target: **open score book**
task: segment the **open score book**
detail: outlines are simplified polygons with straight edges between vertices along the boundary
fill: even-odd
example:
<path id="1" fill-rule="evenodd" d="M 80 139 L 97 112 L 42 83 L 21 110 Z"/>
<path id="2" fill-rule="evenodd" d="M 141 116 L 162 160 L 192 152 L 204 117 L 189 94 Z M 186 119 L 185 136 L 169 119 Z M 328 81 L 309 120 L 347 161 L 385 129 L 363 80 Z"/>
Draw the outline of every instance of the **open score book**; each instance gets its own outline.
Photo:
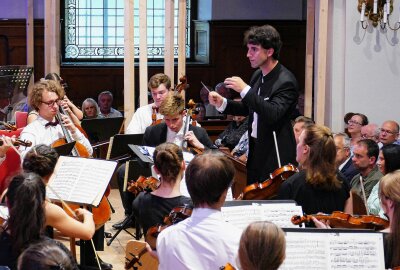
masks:
<path id="1" fill-rule="evenodd" d="M 59 197 L 66 202 L 75 203 L 85 205 L 98 206 L 104 194 L 108 184 L 116 167 L 117 163 L 118 162 L 112 161 L 74 157 L 60 156 L 53 174 L 50 179 L 48 184 L 51 188 L 47 187 L 47 197 L 52 200 L 59 201 Z M 52 193 L 54 189 L 57 194 Z"/>

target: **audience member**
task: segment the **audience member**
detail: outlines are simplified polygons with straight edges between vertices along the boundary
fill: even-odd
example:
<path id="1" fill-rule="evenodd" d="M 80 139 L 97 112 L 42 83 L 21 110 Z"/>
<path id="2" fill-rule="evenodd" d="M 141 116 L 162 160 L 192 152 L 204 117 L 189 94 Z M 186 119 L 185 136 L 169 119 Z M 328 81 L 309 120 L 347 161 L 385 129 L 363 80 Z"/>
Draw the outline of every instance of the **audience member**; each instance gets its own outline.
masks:
<path id="1" fill-rule="evenodd" d="M 360 113 L 354 113 L 354 114 L 348 122 L 348 133 L 350 134 L 351 142 L 351 150 L 361 138 L 361 127 L 367 125 L 368 123 L 368 118 L 364 115 Z"/>
<path id="2" fill-rule="evenodd" d="M 221 147 L 221 146 L 226 147 L 228 147 L 230 151 L 231 150 L 237 145 L 242 135 L 247 132 L 248 128 L 248 117 L 242 116 L 233 116 L 232 120 L 223 132 L 219 135 L 217 140 L 215 142 L 216 146 Z M 236 101 L 240 101 L 242 99 L 238 98 L 237 97 Z"/>
<path id="3" fill-rule="evenodd" d="M 129 134 L 143 134 L 148 126 L 152 125 L 152 115 L 155 109 L 156 113 L 156 121 L 164 118 L 159 112 L 159 108 L 163 100 L 167 97 L 169 90 L 171 87 L 171 82 L 170 78 L 166 75 L 162 73 L 158 73 L 151 77 L 148 83 L 148 88 L 154 101 L 153 103 L 146 105 L 142 106 L 136 110 L 129 125 L 128 125 L 126 133 Z"/>
<path id="4" fill-rule="evenodd" d="M 334 140 L 336 148 L 336 160 L 335 162 L 338 169 L 343 175 L 345 179 L 349 185 L 354 176 L 359 173 L 357 169 L 354 167 L 350 150 L 350 139 L 346 133 L 339 133 L 334 135 Z"/>
<path id="5" fill-rule="evenodd" d="M 390 120 L 384 122 L 379 130 L 380 131 L 379 136 L 379 140 L 382 145 L 396 144 L 400 144 L 398 140 L 399 136 L 399 124 L 395 121 Z"/>
<path id="6" fill-rule="evenodd" d="M 274 270 L 278 269 L 285 259 L 286 245 L 285 233 L 277 226 L 275 224 L 268 221 L 258 221 L 250 224 L 243 232 L 240 241 L 238 256 L 240 263 L 240 269 L 245 270 L 266 270 L 264 269 Z"/>
<path id="7" fill-rule="evenodd" d="M 238 143 L 231 152 L 231 156 L 232 155 L 240 160 L 244 162 L 247 162 L 248 156 L 248 148 L 249 144 L 248 139 L 248 132 L 245 132 L 240 139 Z"/>
<path id="8" fill-rule="evenodd" d="M 377 164 L 377 166 L 382 174 L 385 175 L 396 170 L 400 169 L 400 145 L 390 144 L 382 147 L 379 153 Z M 379 214 L 381 217 L 385 218 L 384 214 L 382 210 L 379 198 L 379 181 L 373 188 L 368 199 L 368 209 L 370 214 L 377 215 Z"/>
<path id="9" fill-rule="evenodd" d="M 366 201 L 368 198 L 373 188 L 378 182 L 381 177 L 382 177 L 382 173 L 378 169 L 376 165 L 379 153 L 379 148 L 376 142 L 370 139 L 362 139 L 355 145 L 354 150 L 354 154 L 352 158 L 354 166 L 359 172 L 359 174 L 355 175 L 351 181 L 352 190 L 356 191 L 357 194 Z"/>
<path id="10" fill-rule="evenodd" d="M 149 227 L 162 224 L 165 216 L 169 214 L 171 210 L 175 207 L 187 205 L 190 206 L 191 202 L 190 198 L 182 196 L 180 190 L 180 184 L 184 174 L 185 168 L 185 164 L 182 151 L 178 146 L 172 143 L 164 143 L 156 147 L 153 156 L 155 172 L 160 176 L 160 184 L 158 188 L 151 192 L 145 191 L 140 193 L 134 200 L 132 208 L 136 218 L 139 222 L 143 231 L 145 236 Z"/>
<path id="11" fill-rule="evenodd" d="M 311 125 L 303 130 L 299 138 L 299 142 L 297 146 L 297 152 L 296 159 L 299 164 L 301 171 L 290 177 L 282 183 L 277 197 L 282 200 L 289 199 L 294 200 L 303 208 L 303 212 L 307 214 L 314 214 L 320 212 L 329 214 L 335 211 L 343 211 L 347 205 L 348 199 L 350 196 L 350 188 L 347 182 L 342 178 L 335 165 L 336 149 L 333 137 L 330 129 L 324 126 L 316 125 Z"/>
<path id="12" fill-rule="evenodd" d="M 99 107 L 97 103 L 94 99 L 90 98 L 88 98 L 84 100 L 82 104 L 83 116 L 84 119 L 90 119 L 101 118 L 105 117 L 101 114 Z"/>
<path id="13" fill-rule="evenodd" d="M 117 110 L 113 108 L 112 109 L 113 98 L 113 94 L 109 91 L 102 91 L 98 96 L 98 104 L 102 115 L 107 118 L 118 117 L 122 117 L 122 113 Z"/>
<path id="14" fill-rule="evenodd" d="M 299 137 L 304 128 L 310 125 L 314 124 L 314 122 L 311 118 L 304 116 L 299 116 L 294 120 L 293 129 L 296 141 L 296 145 L 299 141 Z"/>
<path id="15" fill-rule="evenodd" d="M 348 131 L 348 122 L 352 117 L 354 114 L 353 112 L 349 112 L 347 113 L 346 113 L 343 119 L 344 121 L 345 129 L 344 127 L 344 131 L 350 138 L 351 136 L 351 135 Z"/>
<path id="16" fill-rule="evenodd" d="M 193 202 L 194 208 L 191 217 L 165 229 L 159 235 L 157 241 L 157 251 L 159 259 L 159 269 L 218 269 L 228 263 L 236 267 L 235 260 L 238 250 L 241 231 L 232 225 L 223 220 L 221 212 L 228 190 L 232 183 L 235 170 L 233 164 L 224 156 L 220 154 L 210 153 L 205 153 L 194 158 L 188 166 L 186 172 L 186 182 L 188 190 Z"/>
<path id="17" fill-rule="evenodd" d="M 361 138 L 364 139 L 371 139 L 378 143 L 379 141 L 379 129 L 377 125 L 372 123 L 373 124 L 368 124 L 364 126 L 361 127 Z"/>
<path id="18" fill-rule="evenodd" d="M 63 245 L 55 241 L 50 239 L 46 239 L 39 242 L 35 244 L 31 245 L 22 253 L 18 259 L 18 270 L 79 270 L 79 269 L 69 250 Z"/>

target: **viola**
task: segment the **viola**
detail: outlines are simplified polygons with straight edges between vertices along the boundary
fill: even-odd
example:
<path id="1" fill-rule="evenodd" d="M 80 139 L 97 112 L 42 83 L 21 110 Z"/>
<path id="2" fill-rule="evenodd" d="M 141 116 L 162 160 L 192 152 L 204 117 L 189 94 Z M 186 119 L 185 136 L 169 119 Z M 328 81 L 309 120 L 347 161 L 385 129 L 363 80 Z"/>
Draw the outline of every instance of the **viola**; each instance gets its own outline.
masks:
<path id="1" fill-rule="evenodd" d="M 157 179 L 151 176 L 149 177 L 139 176 L 137 180 L 135 181 L 131 181 L 128 183 L 127 190 L 132 193 L 136 196 L 141 192 L 144 191 L 152 191 L 156 190 L 159 186 L 161 182 Z"/>
<path id="2" fill-rule="evenodd" d="M 155 106 L 153 106 L 152 109 L 152 122 L 151 126 L 156 125 L 162 122 L 162 119 L 157 119 L 157 114 L 158 108 Z"/>
<path id="3" fill-rule="evenodd" d="M 16 131 L 17 129 L 17 127 L 16 126 L 6 122 L 2 121 L 0 121 L 0 124 L 4 126 L 5 128 L 5 129 L 13 131 Z"/>
<path id="4" fill-rule="evenodd" d="M 192 208 L 186 205 L 183 206 L 181 206 L 173 208 L 169 214 L 169 215 L 164 217 L 164 220 L 162 225 L 158 225 L 150 227 L 147 232 L 145 237 L 146 241 L 154 251 L 156 248 L 156 244 L 157 238 L 160 232 L 171 225 L 178 223 L 183 220 L 191 216 L 192 212 Z"/>
<path id="5" fill-rule="evenodd" d="M 186 117 L 184 131 L 184 136 L 189 130 L 189 125 L 195 126 L 197 125 L 197 121 L 196 120 L 197 116 L 196 103 L 192 100 L 194 99 L 190 99 L 188 103 L 188 108 L 186 113 Z M 196 155 L 197 154 L 202 154 L 203 151 L 197 148 L 189 146 L 188 145 L 187 141 L 183 141 L 182 144 L 182 148 L 188 152 L 190 152 Z"/>
<path id="6" fill-rule="evenodd" d="M 265 180 L 264 182 L 251 184 L 245 187 L 241 196 L 243 200 L 262 200 L 271 199 L 276 196 L 283 181 L 284 181 L 295 173 L 299 172 L 298 168 L 291 164 L 289 164 L 275 170 L 272 174 L 271 172 L 269 179 Z"/>
<path id="7" fill-rule="evenodd" d="M 370 215 L 362 215 L 358 216 L 356 215 L 352 215 L 339 211 L 334 211 L 331 215 L 323 214 L 308 215 L 300 216 L 296 215 L 291 218 L 291 222 L 295 225 L 299 225 L 305 222 L 309 222 L 312 220 L 311 217 L 314 217 L 319 220 L 329 220 L 329 225 L 333 228 L 338 228 L 361 229 L 369 229 L 377 231 L 385 229 L 389 226 L 389 221 L 383 219 L 378 216 Z"/>
<path id="8" fill-rule="evenodd" d="M 14 146 L 23 146 L 28 147 L 32 146 L 32 142 L 31 142 L 27 140 L 23 140 L 17 139 L 16 140 L 12 142 Z M 1 139 L 0 142 L 0 146 L 3 145 L 3 141 Z"/>

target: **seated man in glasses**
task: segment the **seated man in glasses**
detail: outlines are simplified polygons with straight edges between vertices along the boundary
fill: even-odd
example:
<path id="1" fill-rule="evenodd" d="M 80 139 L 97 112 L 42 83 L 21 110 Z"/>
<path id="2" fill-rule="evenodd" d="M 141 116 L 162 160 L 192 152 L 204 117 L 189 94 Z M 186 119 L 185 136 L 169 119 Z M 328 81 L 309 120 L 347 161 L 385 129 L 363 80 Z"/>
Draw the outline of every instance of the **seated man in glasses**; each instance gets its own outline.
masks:
<path id="1" fill-rule="evenodd" d="M 50 80 L 41 80 L 35 84 L 29 96 L 29 103 L 38 113 L 38 118 L 24 128 L 21 134 L 20 139 L 32 142 L 32 146 L 39 144 L 51 145 L 55 141 L 68 135 L 75 141 L 81 143 L 86 149 L 89 155 L 91 155 L 93 151 L 90 143 L 84 135 L 78 130 L 69 117 L 62 115 L 61 120 L 68 133 L 65 135 L 60 124 L 56 118 L 61 103 L 60 99 L 62 99 L 64 95 L 64 91 L 58 82 Z M 22 155 L 29 151 L 30 147 L 22 147 Z"/>
<path id="2" fill-rule="evenodd" d="M 361 127 L 361 138 L 364 139 L 371 139 L 375 141 L 377 144 L 379 141 L 379 129 L 377 125 L 373 123 L 371 123 L 367 125 Z"/>
<path id="3" fill-rule="evenodd" d="M 390 120 L 384 122 L 379 130 L 379 136 L 380 148 L 383 146 L 391 144 L 400 144 L 399 140 L 399 125 L 396 121 Z"/>

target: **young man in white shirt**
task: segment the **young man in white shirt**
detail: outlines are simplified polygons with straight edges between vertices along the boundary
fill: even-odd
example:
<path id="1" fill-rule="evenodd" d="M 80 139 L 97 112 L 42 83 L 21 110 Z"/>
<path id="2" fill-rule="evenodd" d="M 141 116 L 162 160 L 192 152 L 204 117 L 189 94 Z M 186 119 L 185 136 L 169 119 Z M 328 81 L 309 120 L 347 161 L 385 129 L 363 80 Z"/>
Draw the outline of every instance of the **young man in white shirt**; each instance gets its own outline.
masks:
<path id="1" fill-rule="evenodd" d="M 227 193 L 232 183 L 235 170 L 233 164 L 225 157 L 215 153 L 207 153 L 195 157 L 188 166 L 186 172 L 186 182 L 188 190 L 195 208 L 194 208 L 191 216 L 183 221 L 167 228 L 160 233 L 157 239 L 157 253 L 159 260 L 159 270 L 172 269 L 176 270 L 183 269 L 218 269 L 228 263 L 236 267 L 236 258 L 241 234 L 241 230 L 228 223 L 223 220 L 221 212 L 221 208 L 224 204 Z"/>

